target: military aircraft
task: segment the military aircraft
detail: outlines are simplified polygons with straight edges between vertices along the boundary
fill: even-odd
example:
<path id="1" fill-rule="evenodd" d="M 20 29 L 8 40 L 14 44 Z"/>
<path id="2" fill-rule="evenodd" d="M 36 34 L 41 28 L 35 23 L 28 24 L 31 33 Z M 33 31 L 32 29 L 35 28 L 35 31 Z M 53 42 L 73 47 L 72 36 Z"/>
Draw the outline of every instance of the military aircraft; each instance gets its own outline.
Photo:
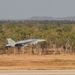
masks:
<path id="1" fill-rule="evenodd" d="M 6 43 L 6 47 L 17 47 L 28 46 L 30 44 L 37 44 L 39 42 L 47 41 L 44 39 L 31 39 L 20 41 L 16 42 L 14 41 L 10 38 L 7 39 L 8 43 L 7 45 Z"/>

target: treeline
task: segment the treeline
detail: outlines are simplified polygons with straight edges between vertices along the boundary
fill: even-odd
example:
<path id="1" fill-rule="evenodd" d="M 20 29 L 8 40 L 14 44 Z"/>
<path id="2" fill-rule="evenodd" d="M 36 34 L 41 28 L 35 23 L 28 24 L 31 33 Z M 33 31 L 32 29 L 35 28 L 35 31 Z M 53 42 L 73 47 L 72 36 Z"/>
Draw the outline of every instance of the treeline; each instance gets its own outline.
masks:
<path id="1" fill-rule="evenodd" d="M 6 45 L 7 41 L 6 39 L 9 38 L 11 38 L 16 41 L 24 40 L 34 38 L 42 39 L 46 39 L 47 40 L 45 44 L 45 47 L 48 48 L 52 48 L 53 45 L 56 45 L 56 48 L 63 47 L 65 51 L 66 49 L 67 51 L 69 50 L 73 52 L 75 51 L 75 23 L 72 22 L 71 24 L 70 20 L 68 23 L 64 21 L 63 23 L 63 21 L 57 22 L 59 21 L 54 21 L 50 22 L 49 20 L 49 22 L 45 21 L 28 21 L 24 22 L 26 21 L 19 23 L 19 22 L 17 23 L 9 21 L 10 22 L 1 23 L 0 26 L 0 49 L 1 49 Z"/>
<path id="2" fill-rule="evenodd" d="M 75 21 L 73 20 L 0 20 L 0 24 L 8 23 L 19 24 L 30 23 L 34 23 L 47 24 L 75 24 Z"/>

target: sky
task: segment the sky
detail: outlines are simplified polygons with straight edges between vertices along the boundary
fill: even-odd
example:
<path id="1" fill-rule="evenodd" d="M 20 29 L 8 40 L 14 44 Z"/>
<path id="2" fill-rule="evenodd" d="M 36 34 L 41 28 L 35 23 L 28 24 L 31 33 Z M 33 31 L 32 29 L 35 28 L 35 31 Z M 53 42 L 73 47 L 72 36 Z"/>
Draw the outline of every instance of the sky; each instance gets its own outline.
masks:
<path id="1" fill-rule="evenodd" d="M 34 16 L 41 16 L 42 18 L 42 16 L 58 18 L 59 17 L 69 17 L 73 16 L 71 17 L 75 16 L 75 0 L 0 0 L 0 20 L 4 20 L 3 19 L 5 20 L 10 19 L 11 20 L 26 19 L 30 18 Z"/>

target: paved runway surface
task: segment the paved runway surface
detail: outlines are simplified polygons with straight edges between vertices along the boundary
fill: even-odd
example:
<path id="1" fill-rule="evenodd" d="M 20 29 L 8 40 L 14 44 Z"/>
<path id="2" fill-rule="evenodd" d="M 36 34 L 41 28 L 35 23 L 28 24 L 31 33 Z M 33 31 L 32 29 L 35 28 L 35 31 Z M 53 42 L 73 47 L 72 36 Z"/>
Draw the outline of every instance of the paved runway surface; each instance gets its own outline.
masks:
<path id="1" fill-rule="evenodd" d="M 11 70 L 0 70 L 0 75 L 75 75 L 75 70 L 15 70 L 17 71 Z"/>

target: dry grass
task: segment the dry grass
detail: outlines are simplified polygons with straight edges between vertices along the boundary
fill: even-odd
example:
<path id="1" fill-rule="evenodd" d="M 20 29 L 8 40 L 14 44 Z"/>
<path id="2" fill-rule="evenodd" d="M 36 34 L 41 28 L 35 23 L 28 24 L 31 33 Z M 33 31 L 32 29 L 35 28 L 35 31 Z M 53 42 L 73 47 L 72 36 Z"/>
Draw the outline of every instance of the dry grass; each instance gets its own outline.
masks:
<path id="1" fill-rule="evenodd" d="M 62 54 L 60 55 L 0 55 L 0 70 L 49 70 L 64 69 L 69 69 L 67 70 L 71 69 L 75 69 L 75 54 L 70 55 L 72 54 Z"/>

